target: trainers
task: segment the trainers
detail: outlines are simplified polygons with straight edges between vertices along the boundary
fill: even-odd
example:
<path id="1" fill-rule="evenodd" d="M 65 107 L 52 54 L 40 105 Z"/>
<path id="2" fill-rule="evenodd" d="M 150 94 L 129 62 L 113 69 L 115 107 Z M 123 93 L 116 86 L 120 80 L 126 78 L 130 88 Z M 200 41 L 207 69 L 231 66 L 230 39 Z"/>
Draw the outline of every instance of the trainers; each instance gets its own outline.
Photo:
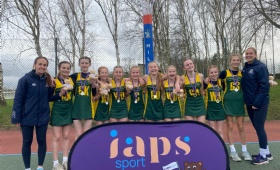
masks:
<path id="1" fill-rule="evenodd" d="M 258 155 L 256 156 L 258 157 L 254 157 L 256 158 L 252 160 L 251 163 L 256 165 L 260 165 L 269 163 L 269 162 L 267 158 L 263 158 L 260 154 Z"/>
<path id="2" fill-rule="evenodd" d="M 35 170 L 44 170 L 43 167 L 37 167 L 37 169 Z"/>
<path id="3" fill-rule="evenodd" d="M 67 168 L 67 164 L 68 162 L 66 160 L 65 163 L 64 161 L 62 165 L 64 169 L 65 170 L 69 169 Z"/>
<path id="4" fill-rule="evenodd" d="M 232 152 L 230 153 L 230 157 L 231 157 L 233 161 L 241 161 L 241 159 L 238 155 L 237 152 Z"/>
<path id="5" fill-rule="evenodd" d="M 249 153 L 248 151 L 244 151 L 246 152 L 242 152 L 242 157 L 243 155 L 244 160 L 249 161 L 253 160 L 252 159 L 252 158 Z"/>
<path id="6" fill-rule="evenodd" d="M 273 160 L 273 156 L 270 154 L 272 153 L 268 154 L 267 153 L 266 157 L 269 161 Z M 255 159 L 257 159 L 255 158 L 259 155 L 252 155 L 252 158 Z"/>
<path id="7" fill-rule="evenodd" d="M 62 165 L 58 163 L 59 164 L 56 164 L 53 168 L 53 170 L 64 170 L 63 166 Z"/>

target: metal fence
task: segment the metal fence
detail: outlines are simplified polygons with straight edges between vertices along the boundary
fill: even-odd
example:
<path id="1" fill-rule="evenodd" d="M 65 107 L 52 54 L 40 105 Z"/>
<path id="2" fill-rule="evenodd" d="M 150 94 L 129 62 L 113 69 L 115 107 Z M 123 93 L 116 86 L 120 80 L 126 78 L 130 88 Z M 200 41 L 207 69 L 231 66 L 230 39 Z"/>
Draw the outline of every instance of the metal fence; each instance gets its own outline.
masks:
<path id="1" fill-rule="evenodd" d="M 37 55 L 33 47 L 33 43 L 29 40 L 25 39 L 4 39 L 2 42 L 2 52 L 0 60 L 3 70 L 3 95 L 6 100 L 12 100 L 14 96 L 14 92 L 17 86 L 18 79 L 32 69 L 33 63 Z M 117 64 L 115 56 L 115 47 L 113 42 L 108 39 L 101 39 L 95 42 L 94 42 L 88 46 L 85 55 L 91 57 L 93 61 L 91 67 L 95 70 L 101 66 L 108 66 L 110 73 Z M 129 68 L 133 65 L 143 65 L 143 55 L 142 39 L 132 42 L 119 42 L 120 51 L 121 65 L 125 68 L 124 72 L 129 73 Z M 271 75 L 272 73 L 280 74 L 280 46 L 275 44 L 275 49 L 273 49 L 271 44 L 267 43 L 263 49 L 261 54 L 258 54 L 260 58 L 267 66 Z M 49 63 L 48 70 L 51 75 L 55 77 L 55 48 L 53 39 L 43 39 L 41 42 L 42 51 L 43 55 L 49 59 Z M 184 55 L 179 62 L 175 58 L 169 61 L 176 62 L 178 66 L 178 72 L 182 72 L 181 65 L 185 58 Z M 1 107 L 0 115 L 11 113 L 11 107 Z M 68 60 L 58 47 L 58 57 L 59 61 Z M 215 53 L 215 41 L 210 42 L 211 50 L 213 56 Z M 4 119 L 0 117 L 0 124 L 4 122 L 10 122 L 9 117 Z M 201 53 L 199 58 L 203 60 L 206 56 Z M 196 67 L 199 68 L 203 67 L 207 69 L 207 65 L 201 65 Z M 198 72 L 205 73 L 205 69 Z M 78 69 L 78 65 L 76 65 L 76 71 L 80 70 Z M 181 52 L 170 52 L 178 54 Z M 276 42 L 280 42 L 279 40 L 273 40 Z M 207 57 L 211 59 L 211 55 Z M 172 50 L 179 50 L 177 49 L 171 49 Z M 154 59 L 157 59 L 156 55 Z"/>

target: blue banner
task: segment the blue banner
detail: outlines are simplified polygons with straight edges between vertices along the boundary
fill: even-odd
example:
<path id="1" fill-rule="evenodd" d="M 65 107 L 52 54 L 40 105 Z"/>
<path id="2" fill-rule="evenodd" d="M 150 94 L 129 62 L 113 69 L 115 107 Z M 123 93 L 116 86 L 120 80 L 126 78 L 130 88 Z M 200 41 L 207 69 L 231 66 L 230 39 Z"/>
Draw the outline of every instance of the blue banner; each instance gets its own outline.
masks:
<path id="1" fill-rule="evenodd" d="M 144 53 L 145 65 L 146 75 L 148 72 L 148 64 L 150 61 L 154 61 L 153 46 L 153 37 L 152 28 L 152 24 L 144 24 Z"/>

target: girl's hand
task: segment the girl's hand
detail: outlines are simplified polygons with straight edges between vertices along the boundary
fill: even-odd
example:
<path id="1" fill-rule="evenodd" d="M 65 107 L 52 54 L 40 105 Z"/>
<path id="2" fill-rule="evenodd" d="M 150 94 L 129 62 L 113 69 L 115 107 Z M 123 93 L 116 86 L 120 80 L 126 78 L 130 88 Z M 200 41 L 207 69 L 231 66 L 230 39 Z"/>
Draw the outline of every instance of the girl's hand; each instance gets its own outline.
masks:
<path id="1" fill-rule="evenodd" d="M 66 89 L 68 88 L 62 88 L 59 94 L 59 96 L 62 96 L 66 94 L 68 90 Z"/>
<path id="2" fill-rule="evenodd" d="M 55 80 L 52 76 L 51 78 L 51 82 L 50 86 L 53 88 L 55 88 L 56 87 Z"/>
<path id="3" fill-rule="evenodd" d="M 93 103 L 95 101 L 98 101 L 100 97 L 100 94 L 98 94 L 96 95 L 92 98 Z"/>
<path id="4" fill-rule="evenodd" d="M 207 84 L 208 84 L 210 80 L 209 77 L 207 77 L 204 79 L 204 83 Z"/>

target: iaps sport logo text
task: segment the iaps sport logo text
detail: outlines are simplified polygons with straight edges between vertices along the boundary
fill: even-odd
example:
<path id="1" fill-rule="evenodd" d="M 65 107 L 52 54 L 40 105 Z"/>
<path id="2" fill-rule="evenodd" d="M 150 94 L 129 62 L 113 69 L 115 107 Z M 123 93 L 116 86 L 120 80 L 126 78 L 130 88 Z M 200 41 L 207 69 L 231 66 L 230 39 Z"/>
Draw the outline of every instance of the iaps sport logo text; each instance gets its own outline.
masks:
<path id="1" fill-rule="evenodd" d="M 157 136 L 159 137 L 151 136 L 143 138 L 139 135 L 125 137 L 125 139 L 120 138 L 117 130 L 111 130 L 109 135 L 113 138 L 110 144 L 110 159 L 115 159 L 115 168 L 124 170 L 127 168 L 131 169 L 132 168 L 136 169 L 142 167 L 146 167 L 146 164 L 153 164 L 160 163 L 162 157 L 170 156 L 183 155 L 187 155 L 190 153 L 191 149 L 188 143 L 190 140 L 190 136 L 178 136 L 174 138 L 163 136 Z"/>

